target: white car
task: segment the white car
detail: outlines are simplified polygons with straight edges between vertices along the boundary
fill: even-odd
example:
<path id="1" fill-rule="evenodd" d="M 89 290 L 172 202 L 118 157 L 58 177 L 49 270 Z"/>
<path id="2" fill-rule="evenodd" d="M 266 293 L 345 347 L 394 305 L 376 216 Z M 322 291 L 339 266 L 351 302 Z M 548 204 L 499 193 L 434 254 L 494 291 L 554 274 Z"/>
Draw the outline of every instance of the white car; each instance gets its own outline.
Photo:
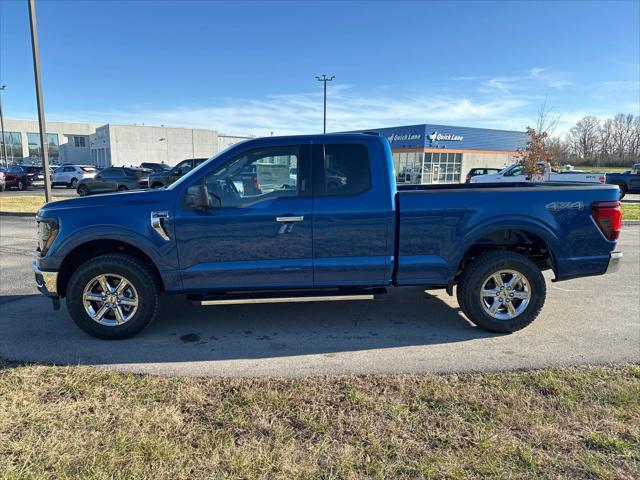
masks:
<path id="1" fill-rule="evenodd" d="M 62 165 L 55 170 L 51 175 L 51 182 L 52 186 L 64 185 L 68 188 L 77 188 L 78 182 L 84 179 L 91 179 L 95 177 L 97 173 L 96 168 L 90 165 Z"/>
<path id="2" fill-rule="evenodd" d="M 556 172 L 547 164 L 539 163 L 541 173 L 531 178 L 527 177 L 521 164 L 515 163 L 503 169 L 495 174 L 488 174 L 475 176 L 470 179 L 470 183 L 509 183 L 532 182 L 592 183 L 605 183 L 606 177 L 604 173 L 587 173 L 570 171 L 562 172 Z"/>

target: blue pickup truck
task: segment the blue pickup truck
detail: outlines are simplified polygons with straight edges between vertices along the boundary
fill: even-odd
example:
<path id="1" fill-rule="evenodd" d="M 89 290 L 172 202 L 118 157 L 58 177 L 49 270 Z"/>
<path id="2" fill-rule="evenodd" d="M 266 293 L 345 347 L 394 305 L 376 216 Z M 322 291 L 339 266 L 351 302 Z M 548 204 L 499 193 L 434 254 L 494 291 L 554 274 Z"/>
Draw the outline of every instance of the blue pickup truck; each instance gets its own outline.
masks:
<path id="1" fill-rule="evenodd" d="M 64 297 L 72 319 L 87 333 L 103 339 L 127 338 L 139 332 L 156 316 L 161 294 L 186 294 L 189 300 L 206 306 L 238 303 L 330 301 L 375 299 L 392 287 L 417 286 L 454 292 L 465 315 L 478 326 L 496 332 L 514 332 L 533 322 L 545 302 L 546 289 L 542 271 L 552 269 L 556 280 L 600 274 L 617 269 L 623 255 L 615 249 L 622 222 L 617 187 L 606 185 L 512 184 L 396 185 L 390 146 L 385 138 L 364 133 L 260 138 L 237 144 L 208 160 L 168 187 L 152 190 L 82 197 L 47 204 L 37 213 L 39 252 L 33 266 L 39 291 L 53 299 L 54 309 Z"/>
<path id="2" fill-rule="evenodd" d="M 620 200 L 628 193 L 636 194 L 640 192 L 640 163 L 637 163 L 632 166 L 633 169 L 622 172 L 606 173 L 606 183 L 618 186 L 620 191 Z"/>

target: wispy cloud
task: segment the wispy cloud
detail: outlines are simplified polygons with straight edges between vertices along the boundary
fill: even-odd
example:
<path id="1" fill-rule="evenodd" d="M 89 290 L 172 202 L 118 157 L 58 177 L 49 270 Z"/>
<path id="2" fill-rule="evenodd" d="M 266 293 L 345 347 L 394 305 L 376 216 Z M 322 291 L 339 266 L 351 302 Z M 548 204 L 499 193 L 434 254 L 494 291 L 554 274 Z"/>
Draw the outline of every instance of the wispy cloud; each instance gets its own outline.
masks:
<path id="1" fill-rule="evenodd" d="M 162 124 L 202 128 L 213 128 L 229 133 L 241 133 L 258 135 L 308 133 L 317 132 L 321 129 L 323 112 L 322 93 L 310 92 L 306 93 L 267 96 L 261 99 L 219 98 L 208 106 L 179 106 L 168 109 L 149 109 L 134 107 L 126 111 L 97 111 L 52 112 L 49 118 L 62 120 L 79 119 L 95 122 Z M 457 123 L 466 125 L 508 117 L 527 104 L 518 99 L 500 99 L 480 100 L 462 97 L 442 96 L 403 96 L 385 97 L 377 95 L 357 95 L 350 89 L 343 86 L 330 88 L 328 95 L 328 129 L 334 131 L 373 128 L 377 127 L 429 122 Z"/>
<path id="2" fill-rule="evenodd" d="M 526 72 L 509 76 L 501 76 L 490 78 L 482 83 L 479 88 L 480 93 L 489 93 L 496 92 L 509 95 L 535 88 L 545 87 L 555 89 L 562 89 L 571 85 L 571 82 L 567 80 L 563 74 L 552 72 L 547 69 L 539 67 L 535 67 Z"/>
<path id="3" fill-rule="evenodd" d="M 564 75 L 537 66 L 520 74 L 486 77 L 451 77 L 471 82 L 453 90 L 450 84 L 439 90 L 431 88 L 429 93 L 403 91 L 397 88 L 379 88 L 366 92 L 344 84 L 328 86 L 328 131 L 340 131 L 422 123 L 438 123 L 493 128 L 521 130 L 535 123 L 538 107 L 548 99 L 548 104 L 559 118 L 556 134 L 565 133 L 578 120 L 586 115 L 605 117 L 624 111 L 638 111 L 638 106 L 633 97 L 611 94 L 605 98 L 603 92 L 625 90 L 639 86 L 637 81 L 613 80 L 596 85 L 576 85 L 571 89 L 565 89 L 570 83 Z M 322 89 L 312 91 L 264 96 L 260 98 L 213 98 L 199 104 L 177 105 L 165 108 L 132 105 L 125 109 L 94 111 L 60 111 L 48 113 L 48 118 L 58 120 L 182 126 L 197 128 L 210 128 L 231 134 L 270 135 L 311 133 L 320 132 L 322 125 Z M 579 110 L 570 105 L 580 105 Z"/>

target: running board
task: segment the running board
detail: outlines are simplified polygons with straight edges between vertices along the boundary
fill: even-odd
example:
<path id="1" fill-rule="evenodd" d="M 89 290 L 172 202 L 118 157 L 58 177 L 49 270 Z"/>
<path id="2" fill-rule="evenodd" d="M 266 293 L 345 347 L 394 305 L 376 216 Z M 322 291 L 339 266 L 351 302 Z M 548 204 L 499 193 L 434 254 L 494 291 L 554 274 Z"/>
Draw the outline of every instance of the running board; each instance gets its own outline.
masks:
<path id="1" fill-rule="evenodd" d="M 317 294 L 294 294 L 290 296 L 277 296 L 266 294 L 240 294 L 211 297 L 194 298 L 193 302 L 198 305 L 202 306 L 223 305 L 254 304 L 277 303 L 301 303 L 314 302 L 337 301 L 358 301 L 367 300 L 369 301 L 378 299 L 380 295 L 387 292 L 383 290 L 378 290 L 359 293 L 347 293 L 341 294 L 336 292 Z"/>

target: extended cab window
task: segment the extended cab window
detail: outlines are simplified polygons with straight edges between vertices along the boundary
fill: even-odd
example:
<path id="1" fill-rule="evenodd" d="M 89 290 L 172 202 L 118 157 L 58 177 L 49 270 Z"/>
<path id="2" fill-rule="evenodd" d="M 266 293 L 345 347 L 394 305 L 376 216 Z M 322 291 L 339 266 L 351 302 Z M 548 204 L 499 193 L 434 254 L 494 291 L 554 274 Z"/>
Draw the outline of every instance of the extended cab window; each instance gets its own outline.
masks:
<path id="1" fill-rule="evenodd" d="M 370 189 L 371 185 L 371 177 L 369 156 L 366 146 L 359 144 L 329 144 L 324 146 L 324 186 L 324 191 L 317 192 L 322 195 L 354 195 L 362 193 Z"/>
<path id="2" fill-rule="evenodd" d="M 219 169 L 206 176 L 205 183 L 210 194 L 220 198 L 223 207 L 240 207 L 250 205 L 268 199 L 297 196 L 299 192 L 299 184 L 297 175 L 290 172 L 297 171 L 300 154 L 300 146 L 274 147 L 252 150 L 241 155 Z"/>

